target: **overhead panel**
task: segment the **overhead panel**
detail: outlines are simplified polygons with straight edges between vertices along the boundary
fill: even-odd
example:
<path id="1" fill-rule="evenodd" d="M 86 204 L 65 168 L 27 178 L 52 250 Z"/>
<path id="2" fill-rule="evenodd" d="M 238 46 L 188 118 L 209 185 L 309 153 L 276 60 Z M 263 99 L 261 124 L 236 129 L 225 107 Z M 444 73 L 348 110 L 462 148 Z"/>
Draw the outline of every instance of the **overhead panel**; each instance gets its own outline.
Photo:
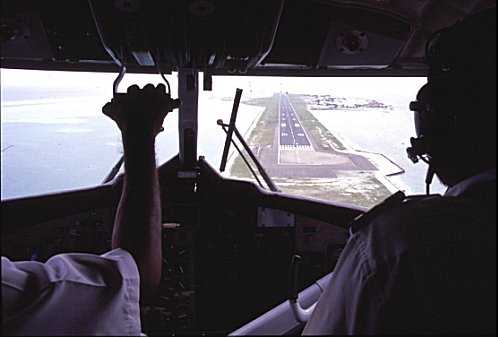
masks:
<path id="1" fill-rule="evenodd" d="M 54 57 L 46 36 L 43 30 L 43 26 L 38 14 L 35 12 L 14 12 L 3 14 L 0 20 L 0 24 L 2 28 L 2 48 L 0 48 L 0 53 L 1 57 L 14 57 L 28 59 L 36 58 L 39 59 L 51 59 Z"/>

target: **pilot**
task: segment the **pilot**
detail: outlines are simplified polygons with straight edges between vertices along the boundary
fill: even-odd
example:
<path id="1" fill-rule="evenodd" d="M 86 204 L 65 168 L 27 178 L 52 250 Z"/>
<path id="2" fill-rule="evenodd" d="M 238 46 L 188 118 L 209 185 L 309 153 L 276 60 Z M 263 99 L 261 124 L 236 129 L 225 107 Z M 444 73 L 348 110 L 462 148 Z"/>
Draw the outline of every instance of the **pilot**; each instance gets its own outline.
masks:
<path id="1" fill-rule="evenodd" d="M 419 198 L 407 198 L 400 192 L 354 221 L 349 240 L 337 264 L 331 279 L 303 331 L 305 335 L 340 334 L 498 334 L 498 310 L 497 162 L 497 102 L 497 14 L 495 10 L 479 12 L 433 34 L 427 43 L 426 58 L 429 67 L 427 84 L 421 89 L 411 107 L 415 111 L 417 135 L 408 151 L 413 160 L 422 159 L 429 164 L 428 183 L 434 173 L 448 188 L 443 196 L 431 195 Z"/>
<path id="2" fill-rule="evenodd" d="M 179 100 L 172 100 L 165 92 L 165 87 L 162 83 L 156 87 L 148 83 L 142 90 L 135 86 L 129 87 L 126 94 L 119 94 L 103 107 L 103 112 L 115 121 L 121 131 L 125 158 L 124 184 L 115 219 L 112 236 L 112 250 L 102 255 L 72 253 L 55 255 L 46 262 L 28 261 L 13 262 L 2 256 L 2 335 L 141 335 L 140 309 L 139 305 L 153 295 L 160 282 L 161 266 L 161 210 L 159 186 L 155 161 L 155 137 L 160 132 L 163 121 L 168 112 L 179 107 Z"/>

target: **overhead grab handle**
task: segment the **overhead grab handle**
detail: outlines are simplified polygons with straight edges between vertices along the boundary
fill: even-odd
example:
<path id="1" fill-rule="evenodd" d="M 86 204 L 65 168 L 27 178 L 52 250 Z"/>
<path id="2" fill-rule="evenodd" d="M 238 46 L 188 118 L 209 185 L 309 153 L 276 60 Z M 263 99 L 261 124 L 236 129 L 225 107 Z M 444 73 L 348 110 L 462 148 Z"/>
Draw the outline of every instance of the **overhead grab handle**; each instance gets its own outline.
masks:
<path id="1" fill-rule="evenodd" d="M 93 0 L 88 0 L 88 2 L 91 12 L 101 43 L 103 47 L 114 62 L 120 67 L 120 71 L 113 83 L 113 97 L 115 97 L 118 92 L 118 86 L 127 71 L 125 64 L 125 59 L 123 47 L 120 48 L 121 55 L 120 59 L 110 46 L 105 38 L 100 22 L 97 17 L 96 11 L 94 7 Z M 166 83 L 169 96 L 171 92 L 170 84 L 164 75 L 161 64 L 161 56 L 159 48 L 156 51 L 156 59 L 149 50 L 143 50 L 142 46 L 134 46 L 129 44 L 128 48 L 129 48 L 139 64 L 144 65 L 155 65 L 157 71 Z M 141 30 L 139 25 L 131 19 L 130 25 L 135 28 L 139 27 L 137 31 L 127 31 L 128 35 L 134 35 L 144 36 L 144 32 Z M 135 41 L 138 39 L 128 39 L 131 41 Z"/>
<path id="2" fill-rule="evenodd" d="M 116 79 L 114 80 L 113 85 L 113 97 L 116 97 L 118 91 L 118 87 L 126 72 L 126 67 L 124 62 L 121 62 L 121 66 L 120 71 Z M 123 59 L 123 49 L 122 51 L 122 61 Z"/>
<path id="3" fill-rule="evenodd" d="M 301 307 L 300 303 L 298 301 L 298 276 L 301 257 L 298 255 L 294 255 L 291 262 L 289 272 L 289 303 L 293 314 L 295 319 L 300 323 L 304 323 L 308 321 L 317 303 L 317 302 L 313 304 L 309 307 L 305 309 Z"/>
<path id="4" fill-rule="evenodd" d="M 113 60 L 120 68 L 120 72 L 118 76 L 113 83 L 113 98 L 116 95 L 118 86 L 123 77 L 126 72 L 126 68 L 125 63 L 123 57 L 123 50 L 121 50 L 122 55 L 122 59 L 120 59 L 116 56 L 114 52 L 108 44 L 105 38 L 101 27 L 100 22 L 97 17 L 93 4 L 93 0 L 88 0 L 89 5 L 93 19 L 95 23 L 96 27 L 101 43 L 108 54 Z"/>

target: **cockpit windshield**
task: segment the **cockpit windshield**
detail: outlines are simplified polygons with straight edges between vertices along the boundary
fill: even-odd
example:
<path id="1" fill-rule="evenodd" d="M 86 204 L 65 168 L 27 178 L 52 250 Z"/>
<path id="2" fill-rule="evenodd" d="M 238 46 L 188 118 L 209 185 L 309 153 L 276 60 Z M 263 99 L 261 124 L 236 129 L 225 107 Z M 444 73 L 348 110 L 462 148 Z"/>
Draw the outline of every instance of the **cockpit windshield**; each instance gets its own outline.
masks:
<path id="1" fill-rule="evenodd" d="M 409 146 L 409 138 L 414 136 L 413 114 L 407 107 L 426 80 L 421 77 L 315 77 L 213 76 L 212 91 L 199 90 L 197 155 L 204 157 L 215 168 L 219 168 L 226 137 L 220 123 L 229 123 L 236 89 L 243 89 L 235 126 L 251 151 L 280 191 L 310 197 L 368 207 L 378 203 L 396 190 L 402 190 L 409 194 L 425 194 L 425 174 L 427 166 L 423 163 L 413 164 L 407 157 L 405 149 Z M 111 99 L 113 82 L 117 74 L 106 73 L 62 72 L 1 69 L 2 146 L 1 199 L 8 199 L 100 185 L 122 156 L 120 133 L 112 121 L 102 114 L 101 107 Z M 167 116 L 164 125 L 165 131 L 159 134 L 157 142 L 157 162 L 159 166 L 179 152 L 179 112 L 175 110 Z M 242 156 L 249 156 L 231 144 L 224 176 L 257 182 Z M 117 91 L 125 91 L 129 85 L 163 82 L 159 75 L 126 74 Z M 166 75 L 172 87 L 172 96 L 177 97 L 177 74 Z M 445 187 L 436 180 L 431 187 L 433 193 L 443 192 Z"/>

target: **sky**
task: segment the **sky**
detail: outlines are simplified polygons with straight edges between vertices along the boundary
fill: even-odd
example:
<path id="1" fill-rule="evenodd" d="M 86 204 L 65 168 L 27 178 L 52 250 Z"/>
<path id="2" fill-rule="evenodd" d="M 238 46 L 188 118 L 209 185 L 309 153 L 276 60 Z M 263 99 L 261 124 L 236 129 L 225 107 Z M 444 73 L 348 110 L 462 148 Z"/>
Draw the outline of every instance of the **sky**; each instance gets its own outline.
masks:
<path id="1" fill-rule="evenodd" d="M 407 96 L 408 92 L 416 93 L 420 84 L 416 87 L 415 83 L 423 82 L 423 79 L 417 80 L 413 78 L 400 78 L 395 86 L 392 78 L 365 78 L 359 77 L 353 78 L 343 77 L 339 78 L 319 77 L 314 78 L 310 77 L 293 78 L 289 77 L 274 77 L 260 76 L 252 77 L 251 85 L 248 77 L 242 76 L 218 76 L 213 79 L 213 90 L 219 92 L 226 92 L 231 95 L 235 92 L 235 88 L 241 88 L 245 92 L 249 90 L 266 93 L 274 93 L 277 89 L 294 93 L 306 93 L 327 94 L 334 93 L 342 95 L 351 95 L 356 92 L 362 95 L 368 95 L 372 98 L 377 95 L 400 94 Z M 28 85 L 44 86 L 51 87 L 80 88 L 84 82 L 86 87 L 104 92 L 108 90 L 112 91 L 112 85 L 117 75 L 112 73 L 93 73 L 79 72 L 78 81 L 74 80 L 74 73 L 68 72 L 55 72 L 24 70 L 2 69 L 0 71 L 2 88 L 9 87 L 22 87 Z M 148 83 L 158 84 L 164 82 L 160 75 L 148 74 L 126 74 L 118 87 L 118 92 L 125 92 L 127 87 L 133 84 L 137 84 L 141 87 Z M 176 74 L 165 76 L 170 84 L 173 93 L 177 93 L 177 78 Z"/>

